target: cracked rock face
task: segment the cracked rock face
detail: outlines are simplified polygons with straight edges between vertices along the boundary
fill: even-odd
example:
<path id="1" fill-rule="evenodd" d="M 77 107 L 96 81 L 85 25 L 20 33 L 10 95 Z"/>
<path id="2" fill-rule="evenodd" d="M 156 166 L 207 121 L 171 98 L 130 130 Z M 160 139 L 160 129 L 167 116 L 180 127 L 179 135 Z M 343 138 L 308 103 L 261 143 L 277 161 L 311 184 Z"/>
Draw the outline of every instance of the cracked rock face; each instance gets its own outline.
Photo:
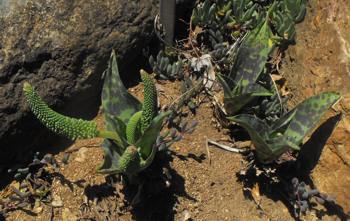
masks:
<path id="1" fill-rule="evenodd" d="M 57 110 L 72 116 L 83 117 L 80 113 L 88 105 L 97 104 L 100 96 L 101 82 L 101 75 L 106 67 L 108 58 L 112 50 L 115 49 L 121 69 L 125 69 L 134 62 L 137 57 L 152 38 L 153 24 L 153 18 L 157 11 L 156 0 L 138 0 L 134 1 L 118 0 L 91 1 L 77 0 L 24 0 L 12 1 L 0 0 L 0 125 L 0 166 L 15 162 L 25 155 L 32 146 L 38 144 L 42 137 L 47 135 L 47 131 L 31 114 L 23 98 L 22 91 L 22 85 L 24 81 L 28 81 L 35 86 L 39 93 L 48 104 Z"/>

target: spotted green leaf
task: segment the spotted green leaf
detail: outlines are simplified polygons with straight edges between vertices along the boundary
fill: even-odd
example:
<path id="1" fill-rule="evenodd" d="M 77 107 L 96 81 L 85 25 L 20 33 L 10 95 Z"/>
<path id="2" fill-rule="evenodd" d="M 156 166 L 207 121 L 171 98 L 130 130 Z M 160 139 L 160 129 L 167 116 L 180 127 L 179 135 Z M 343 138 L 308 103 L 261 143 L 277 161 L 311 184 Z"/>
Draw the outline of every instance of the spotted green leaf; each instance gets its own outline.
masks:
<path id="1" fill-rule="evenodd" d="M 123 142 L 116 142 L 109 139 L 105 139 L 102 145 L 104 152 L 104 161 L 100 167 L 96 170 L 100 173 L 110 174 L 117 173 L 123 173 L 127 175 L 134 175 L 146 168 L 151 164 L 154 158 L 157 151 L 154 145 L 156 140 L 159 135 L 163 122 L 164 118 L 169 115 L 169 112 L 165 113 L 162 113 L 157 116 L 153 120 L 150 125 L 136 143 L 135 145 L 129 145 L 126 140 L 127 140 L 125 131 L 126 127 L 124 123 L 117 116 L 110 120 L 114 123 L 111 124 L 114 129 L 119 132 Z"/>
<path id="2" fill-rule="evenodd" d="M 268 145 L 265 141 L 268 136 L 268 132 L 269 128 L 264 122 L 257 118 L 252 115 L 245 114 L 241 114 L 233 117 L 228 117 L 228 119 L 237 123 L 242 127 L 248 132 L 255 147 L 258 158 L 264 160 L 268 157 L 272 155 L 272 151 Z"/>
<path id="3" fill-rule="evenodd" d="M 296 23 L 300 22 L 304 19 L 306 12 L 306 8 L 307 0 L 282 0 L 284 1 L 280 3 L 284 6 L 285 13 L 289 13 L 293 19 Z"/>
<path id="4" fill-rule="evenodd" d="M 272 96 L 273 94 L 256 82 L 264 68 L 270 53 L 273 49 L 274 45 L 271 39 L 273 35 L 267 21 L 263 22 L 256 28 L 249 33 L 243 41 L 237 53 L 236 59 L 232 68 L 228 76 L 218 76 L 218 80 L 224 88 L 224 103 L 226 111 L 230 115 L 237 113 L 244 106 L 250 102 L 254 97 L 267 96 Z"/>
<path id="5" fill-rule="evenodd" d="M 258 160 L 263 163 L 269 163 L 277 159 L 281 155 L 289 149 L 300 150 L 299 146 L 302 142 L 304 137 L 316 126 L 320 119 L 331 106 L 341 98 L 337 93 L 330 92 L 326 92 L 314 96 L 304 101 L 298 105 L 292 110 L 290 112 L 283 116 L 271 126 L 269 126 L 265 123 L 252 115 L 243 114 L 227 118 L 230 120 L 234 121 L 247 130 L 255 147 Z"/>
<path id="6" fill-rule="evenodd" d="M 243 87 L 243 93 L 246 89 L 244 87 L 248 85 L 254 84 L 262 72 L 264 68 L 267 61 L 269 55 L 274 48 L 274 44 L 271 39 L 273 36 L 273 34 L 266 19 L 265 21 L 254 29 L 246 36 L 238 50 L 236 59 L 232 68 L 230 72 L 229 78 L 234 79 L 232 83 L 237 84 L 240 80 Z M 231 88 L 235 85 L 229 85 Z"/>
<path id="7" fill-rule="evenodd" d="M 118 117 L 114 117 L 108 114 L 105 114 L 105 121 L 110 123 L 106 125 L 108 130 L 116 131 L 120 138 L 120 140 L 118 141 L 109 139 L 105 139 L 102 144 L 102 148 L 104 152 L 104 160 L 102 164 L 96 169 L 100 173 L 108 173 L 108 171 L 116 171 L 119 167 L 119 160 L 122 155 L 124 152 L 128 144 L 126 140 L 126 126 L 124 122 L 120 119 Z"/>
<path id="8" fill-rule="evenodd" d="M 319 94 L 309 98 L 298 105 L 291 111 L 295 111 L 295 114 L 290 122 L 288 127 L 284 133 L 284 135 L 289 141 L 298 145 L 302 142 L 303 138 L 317 125 L 321 118 L 329 108 L 337 102 L 341 97 L 339 94 L 332 92 L 326 92 Z"/>
<path id="9" fill-rule="evenodd" d="M 117 173 L 111 171 L 119 171 L 119 160 L 122 154 L 120 150 L 125 148 L 116 143 L 110 140 L 105 139 L 102 145 L 102 148 L 104 152 L 104 159 L 102 164 L 97 168 L 97 172 L 102 173 L 106 173 L 104 174 L 111 173 Z"/>
<path id="10" fill-rule="evenodd" d="M 118 144 L 118 146 L 121 150 L 120 153 L 121 155 L 123 150 L 124 151 L 128 144 L 126 136 L 126 124 L 119 118 L 115 116 L 112 116 L 108 114 L 105 114 L 105 121 L 108 122 L 109 122 L 106 126 L 109 131 L 114 131 L 118 134 L 119 138 L 120 139 L 114 140 L 113 141 L 113 142 Z"/>
<path id="11" fill-rule="evenodd" d="M 254 99 L 254 97 L 268 96 L 272 96 L 274 94 L 270 92 L 270 91 L 258 84 L 257 83 L 251 84 L 244 86 L 242 84 L 242 80 L 240 80 L 236 86 L 231 90 L 224 79 L 224 76 L 218 75 L 217 74 L 217 79 L 221 84 L 223 88 L 224 92 L 224 105 L 225 109 L 228 114 L 228 115 L 232 115 L 238 112 L 243 107 L 247 104 Z"/>
<path id="12" fill-rule="evenodd" d="M 117 116 L 126 124 L 132 115 L 137 112 L 141 110 L 142 106 L 138 99 L 131 95 L 125 87 L 120 77 L 116 57 L 115 52 L 113 51 L 110 58 L 107 70 L 104 73 L 104 83 L 102 93 L 102 107 L 104 114 L 108 114 L 112 116 Z M 107 128 L 110 122 L 106 119 Z"/>
<path id="13" fill-rule="evenodd" d="M 237 123 L 244 128 L 248 132 L 255 147 L 256 155 L 258 160 L 263 163 L 269 163 L 275 160 L 282 154 L 290 148 L 294 148 L 296 146 L 289 143 L 289 141 L 284 139 L 284 137 L 280 134 L 271 139 L 269 134 L 271 128 L 264 122 L 252 115 L 243 114 L 232 117 L 227 118 Z"/>

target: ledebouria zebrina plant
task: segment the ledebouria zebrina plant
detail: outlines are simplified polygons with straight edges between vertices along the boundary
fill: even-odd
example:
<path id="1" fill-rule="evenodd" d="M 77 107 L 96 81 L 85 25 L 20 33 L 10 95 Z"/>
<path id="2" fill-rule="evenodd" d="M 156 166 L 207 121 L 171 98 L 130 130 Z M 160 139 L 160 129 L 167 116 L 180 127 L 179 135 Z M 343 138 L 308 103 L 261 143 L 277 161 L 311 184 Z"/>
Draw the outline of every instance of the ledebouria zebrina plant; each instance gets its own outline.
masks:
<path id="1" fill-rule="evenodd" d="M 300 150 L 299 146 L 303 141 L 304 137 L 317 125 L 321 118 L 329 108 L 337 102 L 342 97 L 338 94 L 333 92 L 325 92 L 309 98 L 298 105 L 271 125 L 269 125 L 261 120 L 252 115 L 246 114 L 242 114 L 232 117 L 228 117 L 228 119 L 234 121 L 247 130 L 255 147 L 257 159 L 262 163 L 270 163 L 277 159 L 285 152 L 290 149 L 296 150 Z"/>
<path id="2" fill-rule="evenodd" d="M 105 139 L 102 145 L 104 152 L 104 161 L 98 169 L 98 172 L 107 174 L 122 173 L 126 175 L 130 178 L 146 168 L 151 164 L 155 156 L 157 150 L 155 143 L 163 124 L 163 121 L 169 113 L 158 113 L 157 106 L 157 92 L 153 81 L 145 71 L 141 70 L 141 78 L 144 84 L 144 102 L 142 103 L 127 91 L 120 78 L 115 53 L 113 52 L 110 59 L 108 68 L 104 74 L 104 82 L 102 94 L 102 107 L 106 125 L 106 130 L 98 130 L 96 122 L 73 118 L 59 114 L 47 106 L 29 83 L 24 83 L 23 88 L 25 96 L 30 107 L 35 116 L 48 128 L 56 133 L 67 137 L 71 139 L 86 139 L 96 137 L 101 137 Z"/>

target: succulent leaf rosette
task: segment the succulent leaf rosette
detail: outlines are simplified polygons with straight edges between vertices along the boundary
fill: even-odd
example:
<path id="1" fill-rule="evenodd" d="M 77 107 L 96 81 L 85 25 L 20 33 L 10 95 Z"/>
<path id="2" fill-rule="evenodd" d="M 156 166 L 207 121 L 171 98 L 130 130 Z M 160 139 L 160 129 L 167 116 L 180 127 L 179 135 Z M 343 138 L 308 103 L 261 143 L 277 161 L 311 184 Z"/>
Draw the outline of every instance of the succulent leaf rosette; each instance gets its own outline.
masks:
<path id="1" fill-rule="evenodd" d="M 304 137 L 317 125 L 321 118 L 329 108 L 337 102 L 342 97 L 338 94 L 333 92 L 324 92 L 309 98 L 298 105 L 271 125 L 269 125 L 252 115 L 243 114 L 227 118 L 230 120 L 237 123 L 245 129 L 247 130 L 255 147 L 257 159 L 263 164 L 270 163 L 277 159 L 285 152 L 290 149 L 296 150 L 300 150 L 300 145 L 303 141 Z"/>
<path id="2" fill-rule="evenodd" d="M 121 80 L 118 69 L 115 52 L 113 52 L 110 59 L 108 67 L 104 74 L 104 82 L 102 94 L 102 107 L 106 125 L 106 130 L 99 130 L 95 122 L 70 117 L 62 115 L 49 108 L 47 104 L 43 101 L 32 86 L 28 83 L 24 83 L 23 88 L 25 96 L 30 108 L 36 117 L 48 128 L 56 133 L 67 137 L 71 139 L 86 139 L 96 137 L 100 137 L 105 138 L 102 145 L 104 152 L 104 161 L 96 171 L 107 174 L 123 173 L 130 177 L 134 176 L 141 171 L 148 167 L 152 162 L 157 151 L 155 143 L 163 124 L 164 120 L 169 113 L 168 112 L 158 113 L 157 106 L 157 92 L 154 83 L 149 74 L 142 70 L 140 71 L 142 80 L 144 84 L 144 101 L 142 103 L 127 91 Z"/>

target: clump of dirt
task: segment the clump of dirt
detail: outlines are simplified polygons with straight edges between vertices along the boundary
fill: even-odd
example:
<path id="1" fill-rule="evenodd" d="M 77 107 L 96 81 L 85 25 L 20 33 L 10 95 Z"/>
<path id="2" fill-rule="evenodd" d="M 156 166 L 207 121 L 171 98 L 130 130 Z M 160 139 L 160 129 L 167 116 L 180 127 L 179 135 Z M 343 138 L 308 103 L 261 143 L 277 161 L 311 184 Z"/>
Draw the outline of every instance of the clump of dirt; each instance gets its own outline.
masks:
<path id="1" fill-rule="evenodd" d="M 173 145 L 169 151 L 160 153 L 150 170 L 156 169 L 161 173 L 167 173 L 171 177 L 168 189 L 155 184 L 156 194 L 142 197 L 142 201 L 133 208 L 126 204 L 120 181 L 116 186 L 111 185 L 110 177 L 95 173 L 95 169 L 102 160 L 103 156 L 102 149 L 98 147 L 102 143 L 102 139 L 78 140 L 68 148 L 55 156 L 60 166 L 60 172 L 72 185 L 64 185 L 58 180 L 53 180 L 52 191 L 53 199 L 62 203 L 55 207 L 51 205 L 37 204 L 33 211 L 38 211 L 35 216 L 31 215 L 19 210 L 7 214 L 7 220 L 268 220 L 293 220 L 288 207 L 282 203 L 286 200 L 275 189 L 263 190 L 257 185 L 252 188 L 253 199 L 248 199 L 243 191 L 243 186 L 235 174 L 245 167 L 246 162 L 241 155 L 215 148 L 206 144 L 206 138 L 224 143 L 230 140 L 230 134 L 224 130 L 218 130 L 213 116 L 212 103 L 203 95 L 198 98 L 203 101 L 194 115 L 189 112 L 186 121 L 196 120 L 199 124 L 193 134 L 186 135 L 183 140 Z M 160 93 L 160 106 L 170 103 L 180 95 L 180 82 L 158 82 L 157 87 Z M 129 90 L 134 94 L 142 99 L 142 84 Z M 69 164 L 64 165 L 62 161 L 66 152 L 70 152 Z M 100 113 L 95 119 L 98 123 L 99 127 L 103 127 L 102 115 Z M 306 219 L 311 221 L 317 214 L 313 211 L 307 214 Z M 321 218 L 336 219 L 337 215 L 328 215 L 324 214 Z"/>

